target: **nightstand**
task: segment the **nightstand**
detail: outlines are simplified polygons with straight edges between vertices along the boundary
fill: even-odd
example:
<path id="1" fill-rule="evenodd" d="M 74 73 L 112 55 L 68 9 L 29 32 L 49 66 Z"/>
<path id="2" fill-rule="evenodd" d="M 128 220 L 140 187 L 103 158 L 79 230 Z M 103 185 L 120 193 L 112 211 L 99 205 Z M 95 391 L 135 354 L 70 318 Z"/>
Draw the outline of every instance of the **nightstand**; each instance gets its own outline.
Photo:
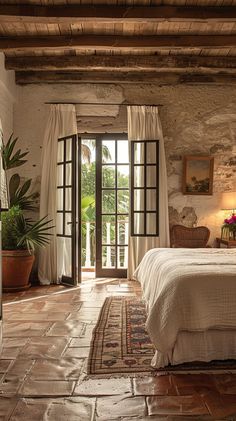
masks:
<path id="1" fill-rule="evenodd" d="M 223 245 L 227 247 L 225 248 L 236 248 L 236 240 L 228 240 L 217 237 L 216 238 L 216 248 L 220 248 L 222 244 Z"/>

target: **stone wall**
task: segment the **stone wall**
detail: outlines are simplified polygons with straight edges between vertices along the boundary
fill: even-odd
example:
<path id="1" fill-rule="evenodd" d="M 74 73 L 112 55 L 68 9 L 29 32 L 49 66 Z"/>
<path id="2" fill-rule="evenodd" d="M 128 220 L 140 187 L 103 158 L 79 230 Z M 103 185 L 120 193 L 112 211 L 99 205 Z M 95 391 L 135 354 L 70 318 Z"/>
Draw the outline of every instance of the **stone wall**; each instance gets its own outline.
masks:
<path id="1" fill-rule="evenodd" d="M 6 71 L 4 63 L 4 54 L 0 52 L 0 119 L 1 119 L 4 136 L 4 139 L 8 139 L 9 135 L 13 132 L 13 109 L 17 94 L 17 89 L 15 83 L 14 71 Z"/>
<path id="2" fill-rule="evenodd" d="M 188 226 L 199 225 L 207 225 L 211 231 L 211 243 L 220 232 L 220 228 L 224 215 L 220 208 L 221 192 L 232 189 L 236 182 L 236 86 L 187 85 L 168 86 L 124 84 L 126 85 L 63 84 L 61 85 L 29 85 L 18 88 L 19 100 L 15 107 L 14 116 L 14 132 L 20 139 L 22 146 L 30 150 L 30 162 L 22 168 L 24 177 L 33 177 L 36 190 L 40 185 L 42 140 L 49 106 L 44 103 L 51 101 L 74 102 L 103 102 L 120 103 L 124 102 L 146 104 L 162 104 L 160 111 L 165 143 L 168 174 L 170 217 L 170 223 L 182 223 Z M 199 196 L 183 195 L 181 191 L 182 179 L 182 156 L 186 154 L 196 154 L 213 155 L 215 159 L 214 172 L 214 192 L 212 196 Z M 106 107 L 78 106 L 77 110 L 78 114 L 78 132 L 127 132 L 127 126 L 126 107 Z"/>

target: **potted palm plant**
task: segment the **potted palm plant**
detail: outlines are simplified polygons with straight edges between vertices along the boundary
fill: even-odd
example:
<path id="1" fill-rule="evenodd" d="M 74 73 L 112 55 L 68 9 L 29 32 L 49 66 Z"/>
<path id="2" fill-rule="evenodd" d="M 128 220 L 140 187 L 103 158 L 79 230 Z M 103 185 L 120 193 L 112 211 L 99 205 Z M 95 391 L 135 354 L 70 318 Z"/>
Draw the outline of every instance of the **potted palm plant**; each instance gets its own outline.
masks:
<path id="1" fill-rule="evenodd" d="M 51 222 L 45 217 L 35 222 L 24 214 L 28 211 L 36 210 L 34 203 L 36 196 L 34 193 L 29 194 L 32 179 L 27 180 L 22 183 L 19 174 L 13 174 L 10 179 L 9 184 L 9 210 L 2 212 L 1 216 L 2 222 L 2 277 L 3 291 L 14 291 L 27 289 L 30 285 L 29 280 L 35 257 L 35 251 L 38 247 L 42 247 L 48 243 L 50 238 Z M 27 161 L 24 159 L 28 152 L 22 153 L 20 149 L 14 152 L 17 140 L 11 136 L 7 144 L 2 146 L 2 153 L 3 167 L 5 171 L 21 166 Z"/>

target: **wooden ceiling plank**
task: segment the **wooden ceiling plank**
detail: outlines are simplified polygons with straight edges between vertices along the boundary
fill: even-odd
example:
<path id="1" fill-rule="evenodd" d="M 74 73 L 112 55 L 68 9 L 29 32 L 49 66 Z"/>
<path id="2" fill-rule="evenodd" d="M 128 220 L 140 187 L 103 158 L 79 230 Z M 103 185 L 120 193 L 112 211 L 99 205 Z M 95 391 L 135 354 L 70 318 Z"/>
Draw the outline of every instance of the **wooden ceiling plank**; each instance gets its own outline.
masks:
<path id="1" fill-rule="evenodd" d="M 82 34 L 77 36 L 52 36 L 4 37 L 0 37 L 0 51 L 5 51 L 21 49 L 48 49 L 52 48 L 61 49 L 68 48 L 87 49 L 91 48 L 98 49 L 131 49 L 142 48 L 151 49 L 155 48 L 190 47 L 205 47 L 207 48 L 214 47 L 218 48 L 223 47 L 230 47 L 236 45 L 236 35 L 170 35 L 148 36 L 127 36 L 105 35 L 86 35 Z"/>
<path id="2" fill-rule="evenodd" d="M 178 6 L 174 5 L 142 6 L 115 6 L 109 7 L 102 5 L 77 5 L 73 4 L 67 5 L 47 5 L 11 5 L 7 4 L 0 5 L 0 21 L 17 22 L 29 22 L 34 23 L 38 22 L 55 23 L 71 23 L 82 20 L 101 21 L 139 21 L 147 20 L 151 21 L 174 20 L 201 20 L 205 21 L 210 20 L 226 21 L 236 19 L 236 6 L 186 6 L 182 5 Z"/>
<path id="3" fill-rule="evenodd" d="M 188 73 L 182 74 L 170 73 L 172 74 L 164 73 L 160 74 L 156 73 L 136 72 L 117 73 L 113 72 L 109 73 L 105 72 L 67 72 L 53 72 L 16 72 L 16 83 L 19 84 L 44 83 L 100 83 L 104 84 L 109 83 L 156 83 L 160 85 L 187 84 L 224 84 L 222 85 L 231 84 L 236 84 L 236 73 L 232 75 L 224 74 L 213 75 Z"/>
<path id="4" fill-rule="evenodd" d="M 195 69 L 200 68 L 210 71 L 221 69 L 225 70 L 236 69 L 236 57 L 225 56 L 207 56 L 185 55 L 172 55 L 168 56 L 160 55 L 159 56 L 143 55 L 136 56 L 130 55 L 89 55 L 69 56 L 49 56 L 27 57 L 5 57 L 5 66 L 7 70 L 26 71 L 52 71 L 56 70 L 61 71 L 97 71 L 101 70 L 110 71 L 136 71 L 134 70 L 156 71 L 166 69 L 178 70 L 190 68 Z"/>

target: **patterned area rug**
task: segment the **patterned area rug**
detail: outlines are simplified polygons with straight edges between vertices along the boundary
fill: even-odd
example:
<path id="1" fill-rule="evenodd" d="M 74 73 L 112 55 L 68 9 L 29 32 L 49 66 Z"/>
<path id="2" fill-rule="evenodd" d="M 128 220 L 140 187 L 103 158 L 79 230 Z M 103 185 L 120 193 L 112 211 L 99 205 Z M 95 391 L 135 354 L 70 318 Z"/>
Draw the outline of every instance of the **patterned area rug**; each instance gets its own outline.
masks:
<path id="1" fill-rule="evenodd" d="M 173 366 L 169 366 L 162 369 L 154 369 L 150 366 L 152 358 L 154 354 L 154 348 L 145 329 L 146 313 L 144 302 L 137 298 L 133 297 L 107 297 L 100 312 L 98 321 L 93 332 L 93 336 L 90 347 L 90 353 L 88 361 L 87 375 L 100 375 L 105 377 L 128 374 L 129 375 L 153 373 L 152 374 L 183 371 L 189 372 L 193 371 L 218 370 L 229 370 L 236 369 L 236 361 L 214 361 L 210 363 L 189 363 Z"/>

